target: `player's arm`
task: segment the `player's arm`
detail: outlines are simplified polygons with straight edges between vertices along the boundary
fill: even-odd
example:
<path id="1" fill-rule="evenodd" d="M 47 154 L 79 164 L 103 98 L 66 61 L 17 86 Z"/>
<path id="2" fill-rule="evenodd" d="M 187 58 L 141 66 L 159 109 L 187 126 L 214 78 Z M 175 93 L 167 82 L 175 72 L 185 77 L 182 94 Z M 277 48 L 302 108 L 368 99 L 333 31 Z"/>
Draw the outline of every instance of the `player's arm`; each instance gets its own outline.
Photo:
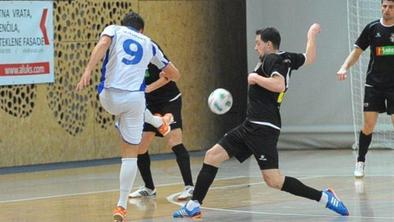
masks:
<path id="1" fill-rule="evenodd" d="M 76 87 L 76 90 L 79 91 L 83 90 L 84 88 L 90 84 L 91 74 L 97 64 L 104 56 L 106 52 L 109 48 L 112 42 L 112 41 L 111 37 L 105 35 L 103 36 L 102 36 L 92 52 L 88 63 L 82 76 L 79 82 Z"/>
<path id="2" fill-rule="evenodd" d="M 316 40 L 317 36 L 320 32 L 320 25 L 316 23 L 312 24 L 314 25 L 311 25 L 308 31 L 307 36 L 307 41 L 305 55 L 306 59 L 304 64 L 307 65 L 314 63 L 316 59 L 316 47 L 317 49 Z"/>
<path id="3" fill-rule="evenodd" d="M 248 76 L 248 82 L 251 86 L 252 85 L 256 84 L 270 91 L 279 93 L 285 91 L 285 81 L 284 77 L 280 74 L 276 72 L 274 72 L 269 78 L 261 76 L 256 73 L 250 73 Z"/>
<path id="4" fill-rule="evenodd" d="M 180 74 L 177 68 L 171 63 L 169 63 L 163 70 L 163 74 L 160 76 L 167 79 L 168 80 L 176 81 L 179 80 L 180 76 Z"/>
<path id="5" fill-rule="evenodd" d="M 345 80 L 347 77 L 347 73 L 350 68 L 358 61 L 361 55 L 369 46 L 371 42 L 371 32 L 370 27 L 372 27 L 368 24 L 363 30 L 358 38 L 355 43 L 355 47 L 352 51 L 348 56 L 343 64 L 337 73 L 337 76 L 338 80 Z"/>
<path id="6" fill-rule="evenodd" d="M 356 46 L 346 59 L 345 61 L 337 73 L 338 80 L 345 80 L 347 77 L 347 73 L 349 68 L 355 64 L 359 59 L 363 51 L 361 48 L 357 47 Z"/>
<path id="7" fill-rule="evenodd" d="M 154 55 L 151 61 L 151 63 L 155 65 L 164 72 L 164 74 L 160 76 L 165 78 L 168 80 L 176 81 L 180 78 L 180 74 L 178 70 L 164 55 L 164 54 L 158 46 L 158 45 L 153 42 L 152 43 L 153 51 L 153 55 Z"/>
<path id="8" fill-rule="evenodd" d="M 171 80 L 167 79 L 169 78 L 164 77 L 165 73 L 162 71 L 160 74 L 160 78 L 154 82 L 148 85 L 145 90 L 146 93 L 149 93 L 165 85 L 171 81 Z"/>

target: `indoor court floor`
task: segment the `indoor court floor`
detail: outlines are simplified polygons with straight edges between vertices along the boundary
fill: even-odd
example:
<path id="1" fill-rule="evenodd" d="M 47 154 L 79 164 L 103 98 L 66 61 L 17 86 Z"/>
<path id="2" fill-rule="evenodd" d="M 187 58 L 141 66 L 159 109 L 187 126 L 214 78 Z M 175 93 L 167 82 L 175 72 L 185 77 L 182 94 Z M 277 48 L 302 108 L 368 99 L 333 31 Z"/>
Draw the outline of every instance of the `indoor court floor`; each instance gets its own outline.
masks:
<path id="1" fill-rule="evenodd" d="M 216 179 L 204 202 L 203 217 L 201 221 L 220 222 L 240 221 L 245 222 L 267 221 L 308 222 L 318 222 L 322 221 L 335 222 L 347 221 L 351 222 L 394 221 L 394 150 L 371 150 L 367 157 L 366 177 L 357 181 L 352 177 L 355 152 L 348 150 L 301 150 L 299 151 L 280 151 L 280 167 L 285 175 L 297 177 L 307 184 L 320 189 L 327 187 L 333 188 L 350 210 L 350 217 L 342 217 L 324 208 L 321 204 L 269 188 L 263 183 L 256 163 L 253 158 L 242 164 L 233 159 L 224 163 L 219 171 Z M 47 165 L 29 168 L 0 169 L 0 222 L 58 222 L 79 221 L 112 222 L 112 210 L 118 199 L 118 179 L 120 159 L 107 161 L 96 161 L 92 164 L 74 164 L 56 165 Z M 152 169 L 158 193 L 157 198 L 130 199 L 128 220 L 145 222 L 192 221 L 191 219 L 173 219 L 170 214 L 182 204 L 175 201 L 177 193 L 183 189 L 180 174 L 172 155 L 153 156 Z M 192 168 L 194 181 L 202 163 L 203 153 L 192 153 Z M 143 182 L 138 174 L 134 189 L 138 188 Z"/>

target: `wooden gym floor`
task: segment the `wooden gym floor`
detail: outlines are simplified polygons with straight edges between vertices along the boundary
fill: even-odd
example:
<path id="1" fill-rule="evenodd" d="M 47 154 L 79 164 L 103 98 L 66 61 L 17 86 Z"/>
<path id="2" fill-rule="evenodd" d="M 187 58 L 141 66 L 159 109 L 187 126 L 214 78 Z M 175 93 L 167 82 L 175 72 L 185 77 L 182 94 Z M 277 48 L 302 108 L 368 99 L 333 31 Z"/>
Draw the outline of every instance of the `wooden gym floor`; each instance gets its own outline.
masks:
<path id="1" fill-rule="evenodd" d="M 280 151 L 280 167 L 285 175 L 295 176 L 307 184 L 320 189 L 327 186 L 332 187 L 349 208 L 351 216 L 347 217 L 338 216 L 316 202 L 294 196 L 268 188 L 261 180 L 257 165 L 253 159 L 241 164 L 233 159 L 223 164 L 213 185 L 204 203 L 203 221 L 219 222 L 224 221 L 240 221 L 244 222 L 267 221 L 317 222 L 321 221 L 338 222 L 347 221 L 351 222 L 394 221 L 394 150 L 373 150 L 368 153 L 366 177 L 357 181 L 352 176 L 355 153 L 349 150 L 303 150 L 301 151 Z M 57 222 L 80 221 L 111 222 L 111 211 L 117 202 L 118 188 L 119 161 L 112 161 L 117 163 L 71 168 L 52 169 L 48 164 L 47 169 L 36 171 L 17 172 L 0 170 L 0 222 Z M 173 219 L 170 214 L 182 204 L 174 201 L 176 194 L 183 189 L 180 174 L 173 158 L 164 158 L 152 162 L 152 170 L 158 193 L 157 198 L 137 199 L 130 200 L 128 221 L 158 222 L 179 221 L 192 221 L 189 219 Z M 194 153 L 191 161 L 194 180 L 202 164 L 203 153 Z M 142 184 L 140 176 L 137 177 L 134 189 Z"/>

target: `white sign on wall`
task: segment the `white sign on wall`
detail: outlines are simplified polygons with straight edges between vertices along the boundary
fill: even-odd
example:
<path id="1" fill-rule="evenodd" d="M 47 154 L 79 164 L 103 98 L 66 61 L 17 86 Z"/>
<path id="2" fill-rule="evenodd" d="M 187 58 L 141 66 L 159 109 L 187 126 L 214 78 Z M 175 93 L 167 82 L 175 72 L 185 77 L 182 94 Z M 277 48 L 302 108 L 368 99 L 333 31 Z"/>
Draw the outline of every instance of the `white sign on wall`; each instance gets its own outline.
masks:
<path id="1" fill-rule="evenodd" d="M 0 9 L 0 85 L 30 84 L 39 83 L 54 82 L 54 49 L 53 42 L 54 38 L 53 25 L 53 1 L 2 1 Z"/>

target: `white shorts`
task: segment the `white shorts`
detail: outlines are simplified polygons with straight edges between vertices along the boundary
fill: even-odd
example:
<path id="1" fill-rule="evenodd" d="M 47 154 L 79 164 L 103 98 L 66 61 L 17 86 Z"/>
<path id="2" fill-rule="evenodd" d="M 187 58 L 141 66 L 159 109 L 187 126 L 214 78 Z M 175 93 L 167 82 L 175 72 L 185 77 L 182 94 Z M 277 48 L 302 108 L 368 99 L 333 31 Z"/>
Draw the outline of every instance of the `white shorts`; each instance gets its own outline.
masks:
<path id="1" fill-rule="evenodd" d="M 136 145 L 140 143 L 141 141 L 144 122 L 144 112 L 146 108 L 145 97 L 144 92 L 133 92 L 121 90 L 110 88 L 106 88 L 101 92 L 99 96 L 101 104 L 105 110 L 111 114 L 117 116 L 116 120 L 115 125 L 118 129 L 122 138 L 126 142 L 130 144 Z"/>

